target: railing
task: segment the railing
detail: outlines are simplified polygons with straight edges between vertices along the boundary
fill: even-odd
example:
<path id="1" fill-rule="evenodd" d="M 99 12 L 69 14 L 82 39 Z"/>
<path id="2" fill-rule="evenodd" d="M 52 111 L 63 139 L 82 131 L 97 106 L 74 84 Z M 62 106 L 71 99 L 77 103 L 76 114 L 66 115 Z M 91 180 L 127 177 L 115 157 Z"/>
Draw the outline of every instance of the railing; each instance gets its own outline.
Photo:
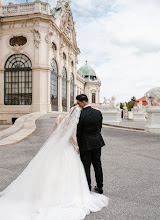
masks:
<path id="1" fill-rule="evenodd" d="M 16 4 L 14 4 L 10 3 L 9 5 L 0 5 L 0 17 L 4 17 L 20 15 L 36 13 L 41 13 L 50 15 L 50 7 L 49 3 L 47 3 L 39 1 L 36 1 L 32 3 Z"/>

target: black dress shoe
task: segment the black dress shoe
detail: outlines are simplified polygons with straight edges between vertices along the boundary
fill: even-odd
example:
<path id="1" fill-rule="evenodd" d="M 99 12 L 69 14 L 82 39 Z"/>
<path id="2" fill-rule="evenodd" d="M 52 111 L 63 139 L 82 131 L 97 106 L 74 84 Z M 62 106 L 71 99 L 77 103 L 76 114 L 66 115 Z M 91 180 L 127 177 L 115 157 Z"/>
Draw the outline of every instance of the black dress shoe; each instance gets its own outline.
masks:
<path id="1" fill-rule="evenodd" d="M 94 190 L 100 194 L 103 194 L 103 188 L 99 188 L 96 186 L 95 185 Z"/>

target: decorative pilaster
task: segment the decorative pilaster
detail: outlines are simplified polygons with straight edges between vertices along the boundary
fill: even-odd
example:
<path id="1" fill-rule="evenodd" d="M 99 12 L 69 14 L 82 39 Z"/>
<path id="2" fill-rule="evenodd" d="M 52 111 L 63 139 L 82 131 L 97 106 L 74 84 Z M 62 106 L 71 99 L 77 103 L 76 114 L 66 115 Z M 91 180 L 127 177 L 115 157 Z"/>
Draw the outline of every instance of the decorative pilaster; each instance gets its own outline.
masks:
<path id="1" fill-rule="evenodd" d="M 77 84 L 75 82 L 74 87 L 74 103 L 78 102 L 76 101 L 77 91 Z"/>
<path id="2" fill-rule="evenodd" d="M 47 73 L 48 78 L 47 79 L 48 83 L 47 84 L 47 88 L 48 86 L 47 91 L 48 92 L 47 99 L 48 105 L 47 112 L 51 112 L 52 111 L 51 106 L 51 70 L 48 70 Z"/>
<path id="3" fill-rule="evenodd" d="M 70 109 L 70 80 L 67 80 L 67 111 L 71 110 Z"/>
<path id="4" fill-rule="evenodd" d="M 62 74 L 58 75 L 58 111 L 61 112 L 62 112 L 63 108 L 62 107 L 62 75 L 60 75 Z"/>
<path id="5" fill-rule="evenodd" d="M 1 69 L 0 72 L 0 105 L 4 105 L 4 70 Z"/>

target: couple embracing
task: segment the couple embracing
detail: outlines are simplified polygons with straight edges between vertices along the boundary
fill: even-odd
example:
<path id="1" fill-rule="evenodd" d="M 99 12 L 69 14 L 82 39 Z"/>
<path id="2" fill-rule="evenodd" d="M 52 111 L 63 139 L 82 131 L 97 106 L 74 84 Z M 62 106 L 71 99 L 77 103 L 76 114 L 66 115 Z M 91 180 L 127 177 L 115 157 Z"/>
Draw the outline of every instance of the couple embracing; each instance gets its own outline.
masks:
<path id="1" fill-rule="evenodd" d="M 101 148 L 105 145 L 101 135 L 102 121 L 102 113 L 88 105 L 88 98 L 84 93 L 76 97 L 78 105 L 72 107 L 67 115 L 60 115 L 54 124 L 53 129 L 54 131 L 25 169 L 9 186 L 0 193 L 0 219 L 7 220 L 83 220 L 88 213 L 100 211 L 104 207 L 108 205 L 108 198 L 102 194 L 103 192 L 103 174 L 101 164 Z M 97 185 L 94 189 L 95 193 L 91 189 L 91 176 L 90 171 L 91 163 L 94 168 Z"/>

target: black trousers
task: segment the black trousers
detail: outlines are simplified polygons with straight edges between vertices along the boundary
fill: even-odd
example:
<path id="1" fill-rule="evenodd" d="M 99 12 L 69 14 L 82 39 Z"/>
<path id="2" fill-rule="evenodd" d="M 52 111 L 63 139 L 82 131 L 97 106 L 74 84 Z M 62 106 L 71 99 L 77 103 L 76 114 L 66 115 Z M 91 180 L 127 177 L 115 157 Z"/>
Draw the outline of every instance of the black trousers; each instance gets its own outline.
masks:
<path id="1" fill-rule="evenodd" d="M 91 191 L 91 175 L 90 171 L 91 165 L 92 163 L 95 172 L 95 176 L 97 184 L 97 187 L 102 188 L 103 186 L 103 174 L 101 162 L 101 148 L 97 148 L 89 151 L 80 151 L 80 154 L 81 160 L 84 166 L 88 183 L 89 188 Z"/>

